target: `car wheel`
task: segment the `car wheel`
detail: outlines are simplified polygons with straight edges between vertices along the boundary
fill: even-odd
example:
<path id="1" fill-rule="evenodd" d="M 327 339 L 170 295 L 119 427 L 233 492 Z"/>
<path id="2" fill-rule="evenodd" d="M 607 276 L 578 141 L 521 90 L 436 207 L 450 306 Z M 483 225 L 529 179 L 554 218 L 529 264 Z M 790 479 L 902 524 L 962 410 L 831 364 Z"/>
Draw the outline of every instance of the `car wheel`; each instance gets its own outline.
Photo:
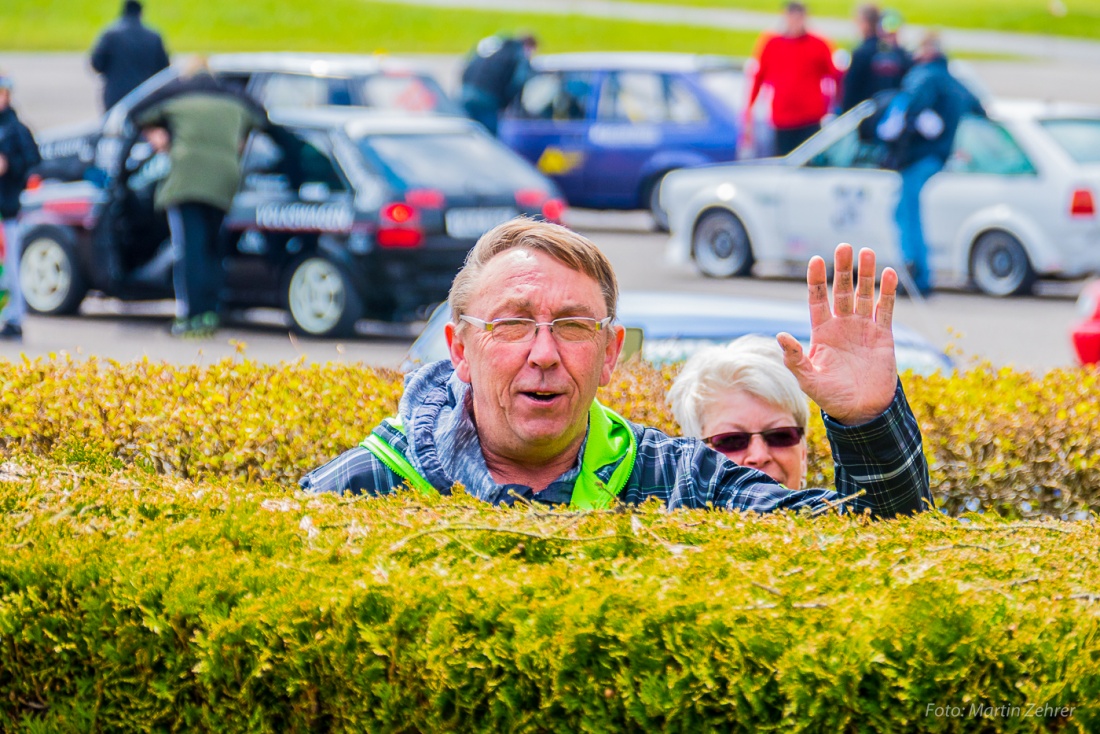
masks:
<path id="1" fill-rule="evenodd" d="M 703 214 L 696 225 L 692 242 L 693 256 L 700 270 L 707 276 L 720 278 L 749 275 L 754 261 L 750 240 L 747 231 L 739 218 L 731 212 L 724 210 L 712 210 Z"/>
<path id="2" fill-rule="evenodd" d="M 20 286 L 27 305 L 33 312 L 48 315 L 63 315 L 76 313 L 88 290 L 87 281 L 76 255 L 74 238 L 69 230 L 52 225 L 35 227 L 28 231 L 22 241 L 19 276 Z"/>
<path id="3" fill-rule="evenodd" d="M 294 328 L 299 332 L 307 335 L 321 337 L 345 336 L 353 334 L 355 324 L 362 314 L 362 305 L 360 297 L 352 284 L 339 266 L 325 257 L 314 255 L 298 261 L 291 270 L 287 281 L 286 296 L 287 306 Z"/>
<path id="4" fill-rule="evenodd" d="M 669 232 L 669 220 L 667 211 L 661 207 L 659 199 L 661 184 L 664 179 L 666 174 L 662 173 L 654 177 L 648 186 L 645 199 L 647 208 L 654 220 L 654 223 L 658 231 L 665 232 Z"/>
<path id="5" fill-rule="evenodd" d="M 971 259 L 971 278 L 980 291 L 989 295 L 1001 297 L 1030 293 L 1036 277 L 1026 252 L 1017 238 L 1005 232 L 992 230 L 981 235 L 974 244 Z"/>

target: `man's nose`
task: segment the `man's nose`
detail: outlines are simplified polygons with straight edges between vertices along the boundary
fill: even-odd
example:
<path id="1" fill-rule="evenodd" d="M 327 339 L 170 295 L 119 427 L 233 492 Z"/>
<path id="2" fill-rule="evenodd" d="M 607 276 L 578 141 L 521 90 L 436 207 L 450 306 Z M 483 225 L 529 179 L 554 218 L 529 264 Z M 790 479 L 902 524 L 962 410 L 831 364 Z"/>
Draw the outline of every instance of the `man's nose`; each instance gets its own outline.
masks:
<path id="1" fill-rule="evenodd" d="M 531 345 L 528 361 L 541 368 L 552 367 L 560 361 L 560 356 L 557 342 L 552 333 L 550 325 L 539 325 Z"/>

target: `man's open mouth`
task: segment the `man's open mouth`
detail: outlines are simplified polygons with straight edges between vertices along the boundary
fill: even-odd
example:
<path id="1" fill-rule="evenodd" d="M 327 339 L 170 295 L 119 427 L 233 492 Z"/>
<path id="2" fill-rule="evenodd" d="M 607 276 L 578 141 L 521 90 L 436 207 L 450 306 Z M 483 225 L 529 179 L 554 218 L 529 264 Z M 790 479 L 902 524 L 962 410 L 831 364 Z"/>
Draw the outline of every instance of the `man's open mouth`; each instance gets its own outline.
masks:
<path id="1" fill-rule="evenodd" d="M 561 393 L 553 392 L 531 391 L 523 391 L 521 394 L 535 401 L 540 402 L 549 403 L 561 395 Z"/>

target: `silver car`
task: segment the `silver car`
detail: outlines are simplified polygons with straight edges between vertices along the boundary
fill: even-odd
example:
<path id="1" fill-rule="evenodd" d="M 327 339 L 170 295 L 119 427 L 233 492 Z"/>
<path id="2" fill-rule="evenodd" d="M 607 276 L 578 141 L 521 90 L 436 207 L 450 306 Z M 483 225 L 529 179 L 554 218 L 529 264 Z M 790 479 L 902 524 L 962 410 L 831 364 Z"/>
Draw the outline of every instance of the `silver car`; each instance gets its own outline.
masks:
<path id="1" fill-rule="evenodd" d="M 989 118 L 964 118 L 958 131 L 953 154 L 943 170 L 930 180 L 922 195 L 924 229 L 938 283 L 972 284 L 986 294 L 1004 296 L 1029 292 L 1037 278 L 1078 278 L 1100 271 L 1100 220 L 1096 211 L 1100 190 L 1100 108 L 1064 104 L 1019 101 L 988 104 Z M 661 204 L 668 211 L 671 233 L 667 253 L 670 263 L 694 263 L 703 273 L 714 277 L 749 276 L 755 265 L 802 270 L 813 254 L 829 258 L 838 241 L 875 248 L 883 264 L 898 266 L 900 258 L 894 216 L 900 182 L 899 173 L 881 168 L 883 144 L 860 137 L 858 124 L 875 110 L 867 101 L 831 123 L 787 157 L 678 171 L 669 175 L 662 186 Z"/>

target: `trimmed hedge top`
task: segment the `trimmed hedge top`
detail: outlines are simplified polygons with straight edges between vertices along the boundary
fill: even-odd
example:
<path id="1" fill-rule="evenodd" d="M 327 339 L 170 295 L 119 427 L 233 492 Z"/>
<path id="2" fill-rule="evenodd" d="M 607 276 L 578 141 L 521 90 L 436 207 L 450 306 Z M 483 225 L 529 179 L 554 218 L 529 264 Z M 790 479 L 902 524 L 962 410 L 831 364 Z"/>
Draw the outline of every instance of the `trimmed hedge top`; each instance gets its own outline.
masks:
<path id="1" fill-rule="evenodd" d="M 359 442 L 384 417 L 394 413 L 403 385 L 397 372 L 347 365 L 265 364 L 229 359 L 207 367 L 65 359 L 6 363 L 0 372 L 0 449 L 75 461 L 107 457 L 183 478 L 222 477 L 293 484 L 301 475 Z M 990 510 L 1020 518 L 1048 515 L 1071 520 L 1084 510 L 1100 510 L 1100 371 L 1084 369 L 1053 370 L 1042 377 L 981 365 L 962 374 L 902 377 L 924 435 L 934 494 L 949 514 Z M 621 367 L 599 398 L 630 420 L 678 433 L 664 398 L 676 368 L 657 370 L 636 362 Z M 811 421 L 809 486 L 831 486 L 833 472 L 823 427 L 815 411 Z"/>

